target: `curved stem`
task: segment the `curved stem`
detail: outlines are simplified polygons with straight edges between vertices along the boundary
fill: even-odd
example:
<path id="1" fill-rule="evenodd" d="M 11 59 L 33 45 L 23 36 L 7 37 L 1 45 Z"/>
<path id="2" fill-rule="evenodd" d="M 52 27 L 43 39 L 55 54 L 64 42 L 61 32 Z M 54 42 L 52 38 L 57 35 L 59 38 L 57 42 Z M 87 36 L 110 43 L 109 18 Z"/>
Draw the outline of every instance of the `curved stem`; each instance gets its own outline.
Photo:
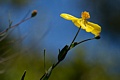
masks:
<path id="1" fill-rule="evenodd" d="M 87 41 L 95 39 L 95 37 L 93 38 L 91 38 L 83 40 L 77 43 L 77 45 Z"/>

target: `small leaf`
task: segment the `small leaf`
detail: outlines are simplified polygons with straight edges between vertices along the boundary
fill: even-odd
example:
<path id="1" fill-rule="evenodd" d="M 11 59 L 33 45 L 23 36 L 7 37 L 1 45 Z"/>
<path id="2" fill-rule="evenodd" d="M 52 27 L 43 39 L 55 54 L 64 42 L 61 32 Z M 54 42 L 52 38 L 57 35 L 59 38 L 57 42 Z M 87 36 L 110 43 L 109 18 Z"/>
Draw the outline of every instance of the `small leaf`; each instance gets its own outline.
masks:
<path id="1" fill-rule="evenodd" d="M 67 44 L 60 52 L 59 50 L 58 60 L 59 62 L 63 60 L 65 57 L 69 49 L 69 46 Z"/>
<path id="2" fill-rule="evenodd" d="M 6 32 L 2 32 L 4 33 L 0 33 L 0 37 L 2 37 L 6 35 L 8 33 Z"/>
<path id="3" fill-rule="evenodd" d="M 52 66 L 48 69 L 47 73 L 46 73 L 44 78 L 42 79 L 44 80 L 48 80 L 52 72 L 53 68 L 53 66 Z"/>
<path id="4" fill-rule="evenodd" d="M 22 76 L 21 80 L 24 80 L 26 74 L 26 70 L 25 70 L 23 75 Z"/>
<path id="5" fill-rule="evenodd" d="M 72 43 L 72 45 L 70 47 L 70 49 L 74 48 L 77 44 L 78 46 L 78 42 L 76 42 Z"/>

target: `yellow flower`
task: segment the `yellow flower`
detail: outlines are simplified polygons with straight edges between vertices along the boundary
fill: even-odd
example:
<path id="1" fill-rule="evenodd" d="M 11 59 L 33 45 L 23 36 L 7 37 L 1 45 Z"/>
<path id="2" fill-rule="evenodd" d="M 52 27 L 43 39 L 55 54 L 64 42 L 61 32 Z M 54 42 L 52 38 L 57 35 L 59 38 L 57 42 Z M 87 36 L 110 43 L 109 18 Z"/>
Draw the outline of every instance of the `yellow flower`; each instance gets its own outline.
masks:
<path id="1" fill-rule="evenodd" d="M 81 13 L 81 18 L 77 18 L 69 14 L 63 13 L 60 15 L 61 17 L 67 20 L 71 20 L 74 24 L 76 26 L 79 28 L 81 27 L 83 29 L 87 32 L 90 32 L 96 36 L 94 37 L 100 36 L 101 28 L 99 25 L 88 21 L 86 20 L 90 18 L 90 16 L 89 12 L 84 11 L 84 12 Z"/>

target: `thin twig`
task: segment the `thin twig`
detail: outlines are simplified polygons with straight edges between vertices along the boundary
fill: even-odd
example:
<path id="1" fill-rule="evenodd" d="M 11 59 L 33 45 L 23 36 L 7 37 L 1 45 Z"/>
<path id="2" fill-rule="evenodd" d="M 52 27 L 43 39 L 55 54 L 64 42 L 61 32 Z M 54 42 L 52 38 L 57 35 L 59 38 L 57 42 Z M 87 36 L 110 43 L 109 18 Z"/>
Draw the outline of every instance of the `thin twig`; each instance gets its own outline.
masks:
<path id="1" fill-rule="evenodd" d="M 27 18 L 14 25 L 12 26 L 10 26 L 4 30 L 5 31 L 0 32 L 0 35 L 6 32 L 12 28 L 14 28 L 21 24 L 22 23 L 32 18 L 30 17 L 28 18 Z"/>

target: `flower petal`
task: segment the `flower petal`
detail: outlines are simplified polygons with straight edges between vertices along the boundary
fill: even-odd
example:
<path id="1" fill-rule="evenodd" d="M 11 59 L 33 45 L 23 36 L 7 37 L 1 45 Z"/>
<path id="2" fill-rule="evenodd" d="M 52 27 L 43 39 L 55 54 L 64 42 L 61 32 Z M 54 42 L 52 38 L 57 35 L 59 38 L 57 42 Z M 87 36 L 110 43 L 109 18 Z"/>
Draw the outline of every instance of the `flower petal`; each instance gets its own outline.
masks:
<path id="1" fill-rule="evenodd" d="M 79 19 L 69 14 L 64 13 L 63 12 L 60 16 L 65 19 L 68 20 L 72 20 Z"/>
<path id="2" fill-rule="evenodd" d="M 93 27 L 87 24 L 86 25 L 86 30 L 85 28 L 86 32 L 91 32 L 95 29 Z"/>
<path id="3" fill-rule="evenodd" d="M 94 29 L 90 32 L 92 33 L 96 36 L 100 36 L 101 28 L 99 25 L 88 21 L 87 24 L 88 25 L 93 27 Z"/>
<path id="4" fill-rule="evenodd" d="M 71 21 L 74 23 L 75 27 L 76 25 L 79 29 L 81 25 L 81 19 L 75 19 Z"/>
<path id="5" fill-rule="evenodd" d="M 81 28 L 85 30 L 86 29 L 85 20 L 81 19 L 80 24 L 81 24 Z"/>

